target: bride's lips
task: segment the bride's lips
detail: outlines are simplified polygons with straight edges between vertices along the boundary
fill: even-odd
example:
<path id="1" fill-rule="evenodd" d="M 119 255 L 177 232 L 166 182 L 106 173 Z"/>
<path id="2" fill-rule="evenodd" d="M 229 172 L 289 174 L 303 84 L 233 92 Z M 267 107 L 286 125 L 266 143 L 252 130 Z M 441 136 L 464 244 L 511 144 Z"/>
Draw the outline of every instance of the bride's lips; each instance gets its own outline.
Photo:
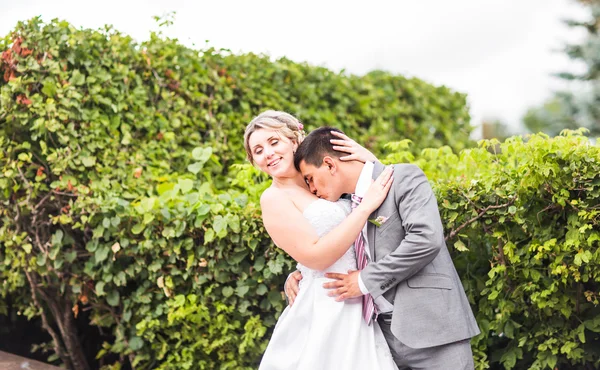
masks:
<path id="1" fill-rule="evenodd" d="M 269 163 L 268 162 L 268 167 L 271 167 L 276 165 L 280 162 L 282 158 L 277 158 L 279 159 L 274 160 Z"/>

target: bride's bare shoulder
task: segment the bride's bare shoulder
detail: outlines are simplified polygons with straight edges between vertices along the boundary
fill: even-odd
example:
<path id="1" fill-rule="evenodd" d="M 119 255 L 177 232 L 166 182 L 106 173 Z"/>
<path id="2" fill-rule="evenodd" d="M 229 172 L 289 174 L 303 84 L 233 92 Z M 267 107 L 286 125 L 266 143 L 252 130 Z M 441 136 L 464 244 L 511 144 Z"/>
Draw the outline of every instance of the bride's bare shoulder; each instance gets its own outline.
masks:
<path id="1" fill-rule="evenodd" d="M 282 190 L 275 187 L 269 187 L 262 193 L 260 199 L 261 207 L 263 207 L 274 204 L 279 204 L 287 202 L 290 202 L 288 195 Z"/>

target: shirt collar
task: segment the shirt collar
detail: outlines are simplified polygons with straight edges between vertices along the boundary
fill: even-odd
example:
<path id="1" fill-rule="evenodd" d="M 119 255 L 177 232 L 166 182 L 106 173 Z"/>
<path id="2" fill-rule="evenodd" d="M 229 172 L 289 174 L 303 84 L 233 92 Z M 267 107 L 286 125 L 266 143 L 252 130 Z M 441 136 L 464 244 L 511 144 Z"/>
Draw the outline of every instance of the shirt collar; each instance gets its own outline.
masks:
<path id="1" fill-rule="evenodd" d="M 367 161 L 364 165 L 357 182 L 354 194 L 362 198 L 368 190 L 371 184 L 372 176 L 374 168 L 374 162 Z"/>

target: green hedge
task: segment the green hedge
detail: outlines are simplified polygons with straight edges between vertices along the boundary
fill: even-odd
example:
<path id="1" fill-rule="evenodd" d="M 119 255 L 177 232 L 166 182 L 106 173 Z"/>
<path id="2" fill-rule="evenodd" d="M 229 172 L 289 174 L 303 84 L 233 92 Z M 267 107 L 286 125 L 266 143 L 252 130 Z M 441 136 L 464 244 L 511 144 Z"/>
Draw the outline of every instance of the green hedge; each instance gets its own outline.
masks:
<path id="1" fill-rule="evenodd" d="M 565 131 L 562 136 L 551 138 L 542 134 L 530 136 L 525 140 L 519 137 L 511 138 L 500 145 L 497 140 L 482 141 L 478 149 L 466 149 L 455 155 L 449 148 L 425 149 L 418 158 L 402 150 L 407 143 L 394 143 L 389 146 L 397 152 L 387 157 L 388 162 L 410 161 L 419 165 L 433 182 L 453 259 L 473 307 L 482 333 L 472 341 L 479 369 L 499 363 L 507 369 L 596 369 L 600 366 L 600 147 L 592 145 L 582 132 Z"/>
<path id="2" fill-rule="evenodd" d="M 516 139 L 503 144 L 501 155 L 492 154 L 485 148 L 467 149 L 470 129 L 465 96 L 412 79 L 376 71 L 363 77 L 337 74 L 322 68 L 249 54 L 237 55 L 211 49 L 199 52 L 156 34 L 141 45 L 113 30 L 77 30 L 65 22 L 32 20 L 18 25 L 13 33 L 0 41 L 0 220 L 0 295 L 10 298 L 18 311 L 30 318 L 39 317 L 52 338 L 50 359 L 79 370 L 98 365 L 116 369 L 122 365 L 138 368 L 255 368 L 284 303 L 280 290 L 286 273 L 295 267 L 291 260 L 272 245 L 261 224 L 258 197 L 269 181 L 243 161 L 242 134 L 246 123 L 264 108 L 285 110 L 298 115 L 310 129 L 324 124 L 335 124 L 380 153 L 387 142 L 408 137 L 414 144 L 394 143 L 389 161 L 416 161 L 427 171 L 437 191 L 456 263 L 484 333 L 473 341 L 478 367 L 502 363 L 508 368 L 598 364 L 598 264 L 599 152 L 578 134 L 552 139 L 535 135 L 526 144 Z M 99 328 L 110 336 L 94 359 L 86 358 L 79 339 L 88 334 L 87 328 Z M 89 317 L 89 326 L 81 326 L 74 317 Z M 0 310 L 7 314 L 8 307 L 0 301 Z"/>

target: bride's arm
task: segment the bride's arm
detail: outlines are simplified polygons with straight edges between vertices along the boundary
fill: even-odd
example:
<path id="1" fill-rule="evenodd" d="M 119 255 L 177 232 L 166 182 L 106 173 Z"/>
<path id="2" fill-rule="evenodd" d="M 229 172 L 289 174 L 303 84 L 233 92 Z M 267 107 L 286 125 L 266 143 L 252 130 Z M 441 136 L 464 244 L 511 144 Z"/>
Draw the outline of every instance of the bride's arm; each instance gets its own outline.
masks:
<path id="1" fill-rule="evenodd" d="M 366 223 L 369 216 L 384 201 L 393 180 L 391 177 L 392 171 L 388 167 L 372 185 L 360 205 L 347 216 L 342 223 L 321 238 L 317 234 L 310 224 L 287 196 L 277 191 L 266 191 L 261 198 L 261 204 L 264 226 L 276 245 L 284 250 L 295 260 L 303 265 L 316 270 L 322 270 L 330 266 L 342 256 L 353 243 Z"/>
<path id="2" fill-rule="evenodd" d="M 330 141 L 333 146 L 333 149 L 342 152 L 347 153 L 347 155 L 340 157 L 340 160 L 345 161 L 357 160 L 363 163 L 367 161 L 373 162 L 378 160 L 374 154 L 344 134 L 338 131 L 332 130 L 331 133 L 340 139 L 331 139 Z"/>

